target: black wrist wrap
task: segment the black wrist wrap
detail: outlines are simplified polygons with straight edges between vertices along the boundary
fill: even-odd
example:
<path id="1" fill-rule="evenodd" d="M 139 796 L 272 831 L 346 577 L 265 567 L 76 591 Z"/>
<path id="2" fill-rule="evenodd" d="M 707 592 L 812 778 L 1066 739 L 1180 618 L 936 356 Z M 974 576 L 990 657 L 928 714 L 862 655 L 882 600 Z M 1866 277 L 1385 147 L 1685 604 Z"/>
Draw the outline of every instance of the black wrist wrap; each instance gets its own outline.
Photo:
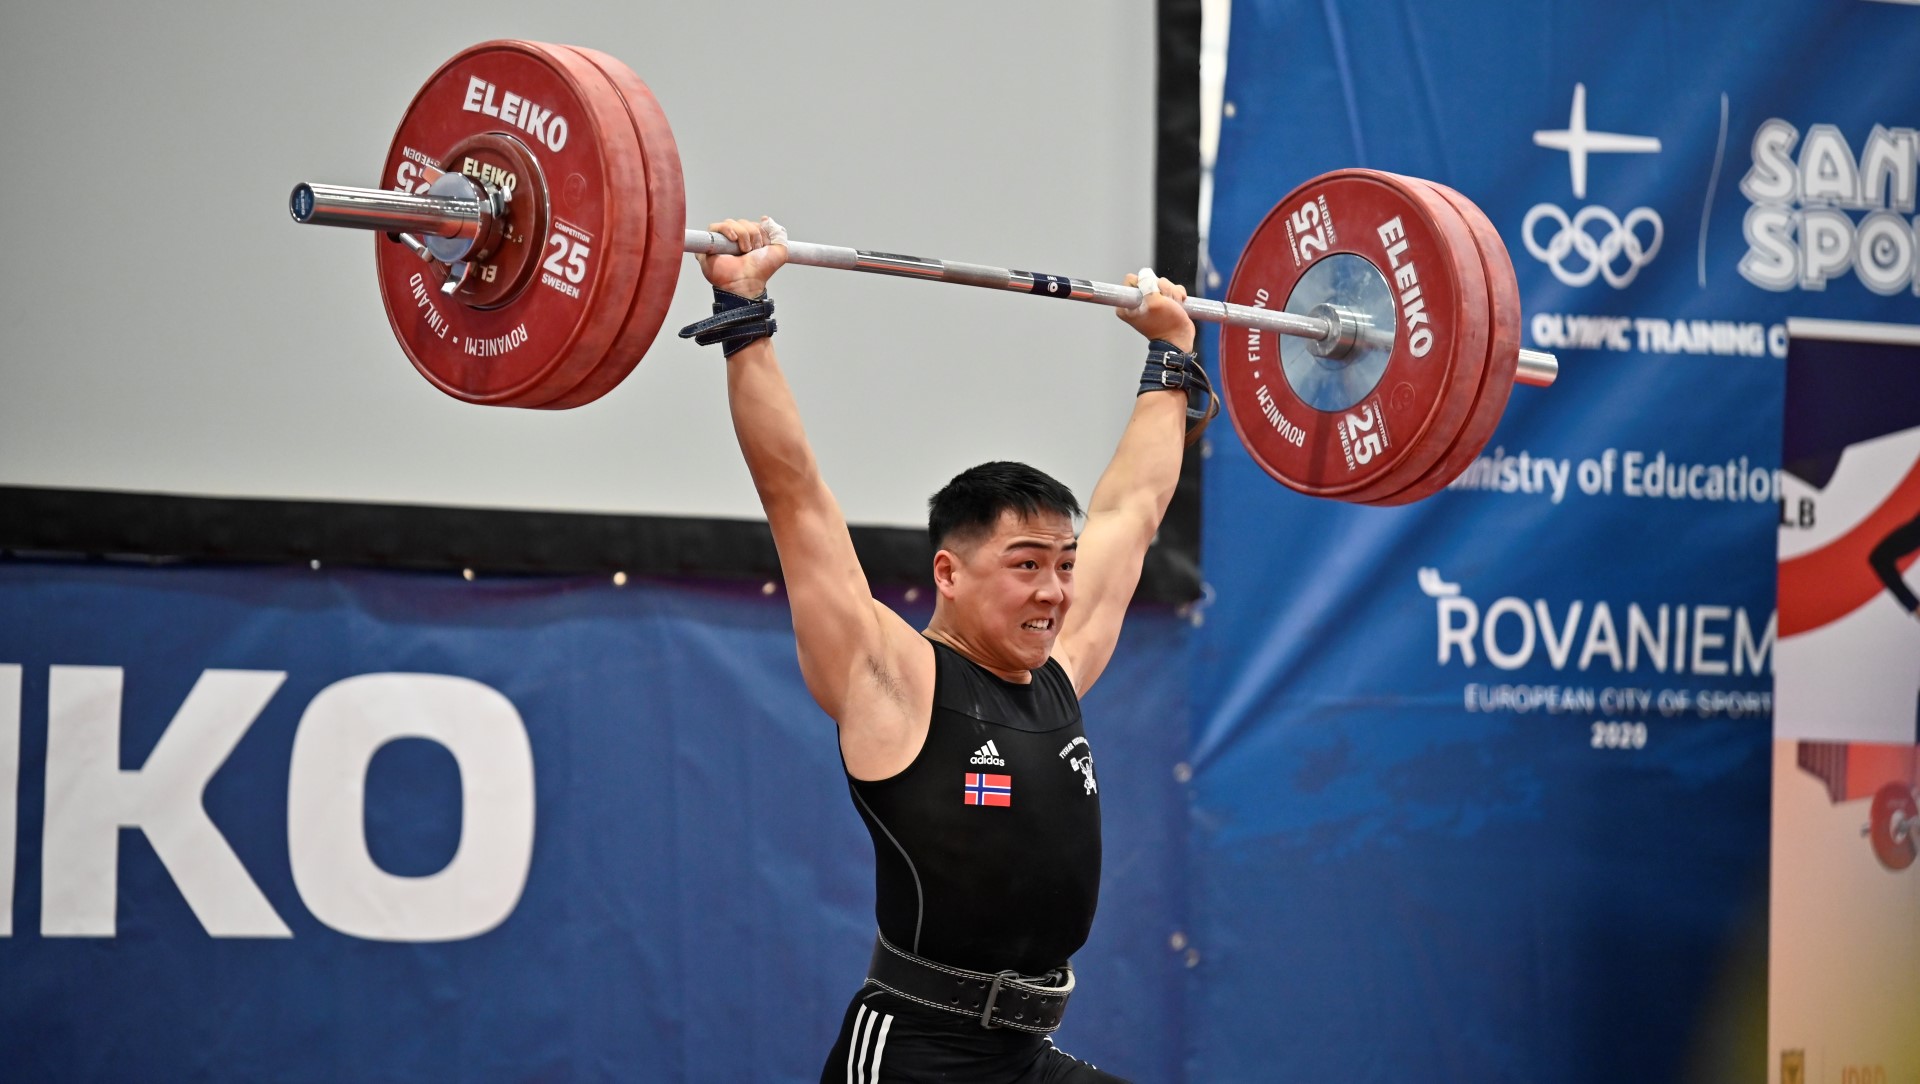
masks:
<path id="1" fill-rule="evenodd" d="M 1186 394 L 1188 427 L 1185 442 L 1189 446 L 1196 442 L 1220 410 L 1220 405 L 1197 353 L 1181 351 L 1166 340 L 1154 339 L 1149 343 L 1147 359 L 1137 394 L 1170 389 L 1182 390 Z"/>
<path id="2" fill-rule="evenodd" d="M 756 298 L 748 298 L 714 287 L 713 316 L 682 328 L 678 333 L 681 338 L 693 338 L 697 345 L 707 345 L 717 342 L 722 344 L 724 356 L 729 357 L 752 341 L 772 335 L 777 329 L 777 322 L 772 319 L 775 304 L 764 291 Z"/>

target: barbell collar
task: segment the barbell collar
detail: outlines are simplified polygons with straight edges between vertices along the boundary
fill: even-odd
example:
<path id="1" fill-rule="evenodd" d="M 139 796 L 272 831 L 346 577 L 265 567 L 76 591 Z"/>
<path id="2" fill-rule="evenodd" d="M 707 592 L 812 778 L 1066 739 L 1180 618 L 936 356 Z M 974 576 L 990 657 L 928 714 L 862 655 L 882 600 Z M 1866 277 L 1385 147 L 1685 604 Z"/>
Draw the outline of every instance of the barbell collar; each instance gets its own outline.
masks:
<path id="1" fill-rule="evenodd" d="M 394 239 L 408 248 L 425 261 L 432 261 L 434 258 L 432 250 L 411 233 L 399 232 L 389 235 Z"/>
<path id="2" fill-rule="evenodd" d="M 1345 361 L 1351 357 L 1356 347 L 1363 345 L 1370 349 L 1392 350 L 1394 338 L 1392 330 L 1375 327 L 1368 315 L 1340 307 L 1330 302 L 1323 302 L 1310 309 L 1308 316 L 1327 322 L 1329 332 L 1324 338 L 1309 341 L 1307 345 L 1310 352 L 1319 357 L 1337 361 Z"/>

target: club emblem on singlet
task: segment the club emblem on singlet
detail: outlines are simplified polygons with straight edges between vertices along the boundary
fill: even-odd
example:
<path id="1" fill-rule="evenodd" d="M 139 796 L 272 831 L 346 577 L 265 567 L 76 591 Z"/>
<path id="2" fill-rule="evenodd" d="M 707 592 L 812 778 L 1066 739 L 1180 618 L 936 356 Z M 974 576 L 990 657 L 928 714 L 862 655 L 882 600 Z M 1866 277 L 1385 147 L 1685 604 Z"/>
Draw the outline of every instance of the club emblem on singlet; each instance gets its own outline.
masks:
<path id="1" fill-rule="evenodd" d="M 1007 774 L 965 773 L 964 804 L 982 806 L 1010 807 L 1011 795 L 1011 776 Z"/>
<path id="2" fill-rule="evenodd" d="M 1084 793 L 1088 795 L 1097 794 L 1098 790 L 1089 743 L 1083 736 L 1077 736 L 1058 752 L 1058 756 L 1066 760 L 1071 768 L 1082 773 L 1083 777 Z M 1076 749 L 1080 750 L 1077 755 L 1073 755 Z"/>

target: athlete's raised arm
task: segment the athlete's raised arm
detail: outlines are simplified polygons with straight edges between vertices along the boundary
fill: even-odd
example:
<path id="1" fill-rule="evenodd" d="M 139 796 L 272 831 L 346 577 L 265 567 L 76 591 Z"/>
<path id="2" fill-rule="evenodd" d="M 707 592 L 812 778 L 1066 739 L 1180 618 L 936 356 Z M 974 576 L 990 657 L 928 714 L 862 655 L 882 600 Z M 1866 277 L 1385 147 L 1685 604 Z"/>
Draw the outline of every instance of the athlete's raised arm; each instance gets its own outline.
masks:
<path id="1" fill-rule="evenodd" d="M 1144 558 L 1177 485 L 1185 442 L 1190 373 L 1199 372 L 1193 321 L 1181 305 L 1186 289 L 1163 278 L 1138 310 L 1119 310 L 1119 316 L 1150 340 L 1148 373 L 1167 376 L 1145 382 L 1116 450 L 1090 498 L 1075 563 L 1075 604 L 1063 622 L 1055 652 L 1082 696 L 1094 685 L 1112 656 L 1127 607 L 1138 583 Z M 1197 396 L 1203 404 L 1209 397 L 1202 373 Z M 1127 285 L 1137 285 L 1137 276 L 1128 275 Z"/>
<path id="2" fill-rule="evenodd" d="M 931 694 L 933 660 L 930 647 L 910 626 L 874 598 L 854 550 L 843 513 L 820 472 L 792 394 L 773 350 L 771 301 L 765 300 L 767 280 L 785 263 L 784 232 L 770 222 L 733 219 L 710 226 L 745 250 L 741 256 L 701 256 L 701 266 L 716 291 L 715 316 L 702 324 L 701 342 L 721 341 L 726 352 L 728 398 L 736 436 L 775 540 L 790 601 L 800 667 L 811 695 L 840 726 L 842 752 L 855 776 L 885 775 L 905 765 L 924 733 Z"/>

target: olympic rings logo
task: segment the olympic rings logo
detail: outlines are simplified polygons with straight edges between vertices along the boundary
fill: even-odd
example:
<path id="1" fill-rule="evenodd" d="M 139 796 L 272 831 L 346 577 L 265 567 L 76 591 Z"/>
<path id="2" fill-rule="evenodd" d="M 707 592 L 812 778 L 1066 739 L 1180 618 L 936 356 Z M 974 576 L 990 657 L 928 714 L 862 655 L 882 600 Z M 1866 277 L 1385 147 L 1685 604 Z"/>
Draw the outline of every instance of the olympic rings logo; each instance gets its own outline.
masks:
<path id="1" fill-rule="evenodd" d="M 1601 275 L 1616 289 L 1624 288 L 1658 255 L 1664 235 L 1663 223 L 1657 212 L 1647 207 L 1634 208 L 1623 220 L 1605 207 L 1594 205 L 1583 207 L 1570 219 L 1560 207 L 1545 203 L 1534 206 L 1523 221 L 1523 239 L 1529 253 L 1549 266 L 1556 278 L 1568 286 L 1585 286 Z M 1543 246 L 1536 238 L 1536 226 L 1543 220 L 1554 220 L 1559 226 Z M 1649 239 L 1642 241 L 1641 226 L 1651 227 Z M 1578 258 L 1570 268 L 1567 260 L 1570 255 Z M 1600 230 L 1591 228 L 1598 222 Z"/>

